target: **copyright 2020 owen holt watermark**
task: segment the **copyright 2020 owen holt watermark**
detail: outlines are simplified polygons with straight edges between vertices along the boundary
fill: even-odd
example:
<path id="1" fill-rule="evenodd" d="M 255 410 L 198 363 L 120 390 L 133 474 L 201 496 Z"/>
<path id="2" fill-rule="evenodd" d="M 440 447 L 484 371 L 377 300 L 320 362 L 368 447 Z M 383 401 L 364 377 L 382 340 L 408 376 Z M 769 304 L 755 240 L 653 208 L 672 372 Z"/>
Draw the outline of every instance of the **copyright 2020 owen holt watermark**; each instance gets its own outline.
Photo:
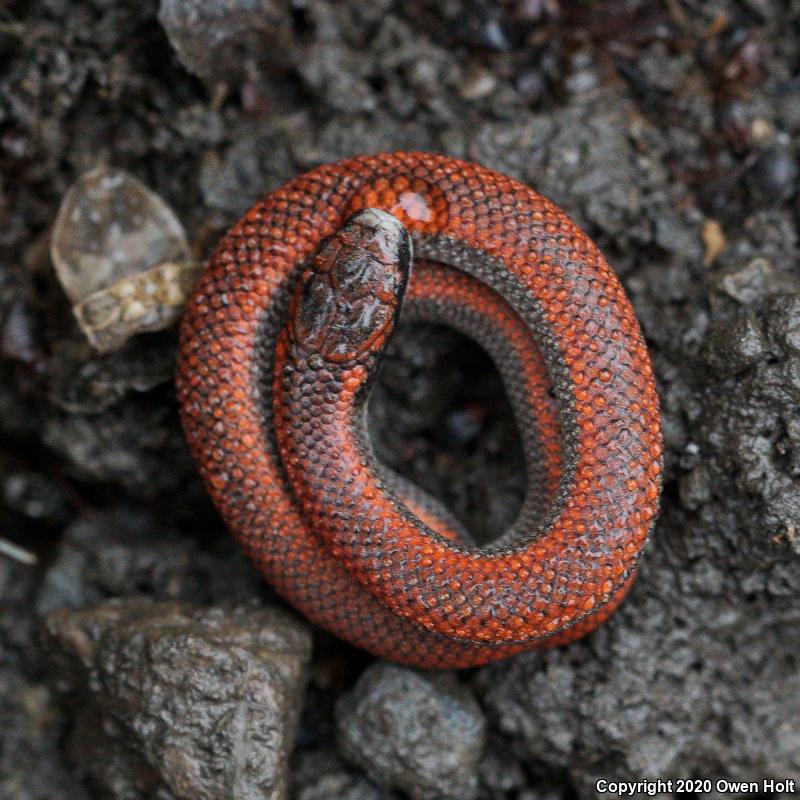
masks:
<path id="1" fill-rule="evenodd" d="M 595 788 L 598 793 L 622 797 L 640 795 L 653 796 L 664 793 L 680 794 L 685 793 L 707 793 L 713 791 L 724 794 L 755 794 L 792 793 L 797 791 L 797 779 L 771 779 L 767 778 L 754 781 L 740 781 L 721 778 L 714 779 L 671 779 L 624 781 L 601 779 L 596 781 Z"/>

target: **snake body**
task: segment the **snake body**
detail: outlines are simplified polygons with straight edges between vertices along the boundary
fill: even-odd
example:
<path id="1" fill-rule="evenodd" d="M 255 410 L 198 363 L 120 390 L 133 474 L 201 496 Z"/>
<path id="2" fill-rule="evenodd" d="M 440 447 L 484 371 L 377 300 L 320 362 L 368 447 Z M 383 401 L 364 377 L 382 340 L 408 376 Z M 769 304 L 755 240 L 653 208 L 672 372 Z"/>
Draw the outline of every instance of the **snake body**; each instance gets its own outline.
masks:
<path id="1" fill-rule="evenodd" d="M 348 641 L 385 658 L 422 667 L 466 667 L 580 638 L 609 616 L 628 592 L 657 512 L 661 478 L 662 442 L 658 404 L 649 357 L 635 316 L 619 282 L 595 246 L 559 209 L 524 184 L 475 164 L 430 154 L 396 153 L 357 158 L 317 168 L 270 194 L 231 229 L 218 247 L 191 298 L 182 322 L 177 384 L 184 428 L 204 481 L 226 524 L 274 587 L 309 618 Z M 480 548 L 439 504 L 383 467 L 373 456 L 362 424 L 368 392 L 404 297 L 403 315 L 446 323 L 475 338 L 496 361 L 517 418 L 526 459 L 527 495 L 515 525 L 491 544 Z M 417 259 L 408 281 L 407 262 L 412 248 Z"/>

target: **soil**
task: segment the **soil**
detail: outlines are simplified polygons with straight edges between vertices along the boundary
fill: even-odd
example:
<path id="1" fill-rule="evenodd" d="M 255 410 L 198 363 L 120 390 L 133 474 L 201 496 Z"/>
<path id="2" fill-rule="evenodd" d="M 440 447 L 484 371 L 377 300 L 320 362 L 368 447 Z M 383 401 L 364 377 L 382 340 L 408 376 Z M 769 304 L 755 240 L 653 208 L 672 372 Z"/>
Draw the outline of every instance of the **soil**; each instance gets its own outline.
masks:
<path id="1" fill-rule="evenodd" d="M 555 0 L 261 0 L 126 0 L 10 0 L 0 13 L 0 538 L 23 549 L 23 559 L 0 556 L 0 798 L 188 797 L 152 752 L 146 725 L 93 743 L 85 728 L 120 712 L 93 683 L 103 671 L 61 675 L 77 643 L 52 634 L 56 609 L 126 608 L 139 619 L 142 600 L 180 602 L 179 619 L 205 620 L 196 607 L 282 606 L 241 555 L 206 497 L 182 437 L 171 378 L 177 330 L 138 334 L 115 353 L 95 353 L 77 324 L 48 252 L 60 200 L 81 174 L 100 165 L 126 170 L 155 192 L 178 216 L 196 260 L 206 259 L 223 231 L 258 198 L 302 170 L 347 156 L 393 149 L 431 150 L 478 161 L 531 184 L 584 226 L 621 277 L 646 335 L 658 381 L 667 444 L 663 509 L 631 598 L 599 632 L 572 646 L 450 676 L 446 698 L 430 699 L 437 681 L 418 690 L 429 708 L 462 694 L 482 738 L 450 785 L 438 771 L 434 790 L 392 767 L 409 742 L 363 761 L 351 741 L 370 738 L 347 713 L 381 682 L 372 659 L 316 629 L 299 727 L 286 777 L 292 798 L 474 797 L 483 800 L 594 797 L 597 779 L 683 778 L 780 779 L 800 776 L 800 192 L 800 2 L 796 0 L 609 0 L 574 4 Z M 380 458 L 443 500 L 482 541 L 511 522 L 525 489 L 516 429 L 498 374 L 474 343 L 444 328 L 405 326 L 397 336 L 371 405 L 371 426 Z M 136 748 L 148 780 L 115 781 L 102 762 L 118 763 L 125 748 Z M 94 712 L 76 713 L 75 692 Z"/>

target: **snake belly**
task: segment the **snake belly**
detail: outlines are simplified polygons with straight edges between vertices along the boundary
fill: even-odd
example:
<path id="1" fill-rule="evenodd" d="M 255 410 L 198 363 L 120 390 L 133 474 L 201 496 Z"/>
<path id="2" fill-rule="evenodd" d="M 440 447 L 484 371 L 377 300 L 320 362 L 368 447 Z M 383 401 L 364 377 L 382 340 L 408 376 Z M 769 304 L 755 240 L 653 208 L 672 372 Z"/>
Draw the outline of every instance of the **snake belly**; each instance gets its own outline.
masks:
<path id="1" fill-rule="evenodd" d="M 231 229 L 218 247 L 191 298 L 182 323 L 177 385 L 184 429 L 204 481 L 225 522 L 272 585 L 311 620 L 353 644 L 385 658 L 421 667 L 467 667 L 580 638 L 608 618 L 630 588 L 658 509 L 662 451 L 661 426 L 652 368 L 638 324 L 620 283 L 595 246 L 557 207 L 520 182 L 475 164 L 430 154 L 394 153 L 358 158 L 317 168 L 270 194 Z M 416 318 L 441 320 L 478 339 L 498 364 L 516 415 L 526 457 L 528 491 L 517 523 L 497 540 L 484 548 L 471 544 L 430 505 L 407 492 L 371 460 L 359 473 L 359 498 L 374 501 L 374 517 L 383 521 L 366 539 L 359 525 L 329 525 L 298 501 L 282 460 L 275 424 L 287 424 L 275 411 L 276 345 L 299 274 L 324 241 L 358 210 L 383 209 L 399 219 L 412 235 L 416 257 L 437 262 L 415 270 L 408 288 L 407 311 Z"/>

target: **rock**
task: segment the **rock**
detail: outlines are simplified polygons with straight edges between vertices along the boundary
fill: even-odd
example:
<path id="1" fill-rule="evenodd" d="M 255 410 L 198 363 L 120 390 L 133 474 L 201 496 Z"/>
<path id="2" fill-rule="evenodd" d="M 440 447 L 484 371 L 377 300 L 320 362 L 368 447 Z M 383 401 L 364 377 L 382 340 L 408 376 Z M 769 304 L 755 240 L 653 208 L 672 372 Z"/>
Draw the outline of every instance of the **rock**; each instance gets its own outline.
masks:
<path id="1" fill-rule="evenodd" d="M 174 336 L 166 342 L 156 336 L 132 339 L 121 350 L 108 354 L 99 354 L 90 350 L 87 343 L 65 343 L 49 361 L 49 397 L 52 403 L 67 412 L 76 413 L 97 414 L 109 408 L 130 392 L 143 393 L 172 380 L 174 374 L 175 352 Z"/>
<path id="2" fill-rule="evenodd" d="M 38 582 L 37 570 L 0 552 L 0 797 L 16 800 L 50 800 L 55 797 L 88 800 L 85 790 L 69 768 L 63 748 L 64 720 L 55 697 L 41 679 L 37 627 L 33 602 Z M 4 524 L 4 534 L 10 533 L 3 513 Z"/>
<path id="3" fill-rule="evenodd" d="M 745 219 L 737 229 L 728 231 L 728 244 L 715 263 L 712 275 L 712 284 L 715 291 L 711 296 L 712 307 L 735 312 L 737 305 L 756 305 L 772 296 L 800 292 L 800 272 L 796 268 L 800 255 L 797 231 L 792 219 L 791 212 L 781 207 L 773 207 L 755 213 Z M 732 298 L 737 304 L 729 303 L 725 298 Z"/>
<path id="4" fill-rule="evenodd" d="M 209 207 L 222 211 L 232 220 L 241 215 L 259 199 L 285 182 L 293 175 L 293 167 L 289 153 L 290 133 L 269 128 L 260 123 L 251 129 L 246 129 L 240 132 L 235 142 L 220 155 L 212 151 L 205 156 L 200 171 L 199 182 L 205 204 Z"/>
<path id="5" fill-rule="evenodd" d="M 738 373 L 757 363 L 765 355 L 768 346 L 766 338 L 754 316 L 744 315 L 733 320 L 720 324 L 709 334 L 706 351 L 706 361 L 717 373 L 725 377 Z"/>
<path id="6" fill-rule="evenodd" d="M 475 66 L 467 70 L 460 88 L 459 94 L 464 100 L 471 101 L 478 100 L 491 94 L 494 90 L 496 86 L 496 78 L 492 73 L 478 66 Z"/>
<path id="7" fill-rule="evenodd" d="M 528 782 L 522 766 L 509 751 L 507 744 L 499 737 L 490 737 L 488 745 L 481 760 L 479 768 L 480 781 L 481 787 L 485 790 L 481 794 L 482 798 L 488 791 L 488 797 L 515 797 L 527 786 Z"/>
<path id="8" fill-rule="evenodd" d="M 377 105 L 377 98 L 366 79 L 369 75 L 369 62 L 364 60 L 361 53 L 344 49 L 337 44 L 319 43 L 310 48 L 305 59 L 298 67 L 298 72 L 309 90 L 327 104 L 340 111 L 354 113 L 375 111 Z"/>
<path id="9" fill-rule="evenodd" d="M 32 520 L 39 520 L 51 523 L 63 521 L 67 516 L 67 499 L 63 488 L 58 481 L 48 474 L 30 469 L 20 463 L 8 462 L 0 456 L 0 497 L 7 507 Z"/>
<path id="10" fill-rule="evenodd" d="M 512 46 L 511 35 L 512 28 L 505 16 L 503 7 L 499 4 L 486 0 L 469 0 L 469 2 L 457 4 L 462 6 L 451 22 L 450 30 L 452 35 L 461 42 L 476 47 L 498 52 L 502 52 L 510 50 Z"/>
<path id="11" fill-rule="evenodd" d="M 423 673 L 397 666 L 380 663 L 368 668 L 350 693 L 341 699 L 337 706 L 337 742 L 343 755 L 361 768 L 379 785 L 404 791 L 414 800 L 471 800 L 478 795 L 478 765 L 485 742 L 485 721 L 480 708 L 467 688 L 460 684 L 453 674 Z"/>
<path id="12" fill-rule="evenodd" d="M 514 84 L 516 89 L 526 101 L 535 102 L 539 100 L 545 92 L 547 85 L 546 78 L 541 69 L 533 67 L 529 67 L 520 71 L 516 77 Z"/>
<path id="13" fill-rule="evenodd" d="M 787 131 L 794 133 L 800 130 L 800 89 L 794 87 L 794 89 L 781 94 L 778 99 L 778 110 L 782 123 Z"/>
<path id="14" fill-rule="evenodd" d="M 264 585 L 232 542 L 224 541 L 231 546 L 217 555 L 199 547 L 197 541 L 187 536 L 180 536 L 161 519 L 144 510 L 126 506 L 117 506 L 97 513 L 83 515 L 67 526 L 54 557 L 49 563 L 39 587 L 35 603 L 37 613 L 45 615 L 59 608 L 77 609 L 112 597 L 131 596 L 148 596 L 163 600 L 178 600 L 201 604 L 220 602 L 244 602 L 258 595 Z"/>
<path id="15" fill-rule="evenodd" d="M 598 87 L 601 81 L 601 75 L 592 62 L 591 53 L 584 51 L 576 53 L 571 59 L 570 72 L 564 82 L 564 86 L 571 94 L 578 95 L 590 92 Z"/>
<path id="16" fill-rule="evenodd" d="M 297 800 L 329 800 L 334 797 L 338 800 L 387 800 L 387 796 L 364 778 L 355 777 L 345 772 L 324 775 L 312 784 L 307 786 L 296 795 Z"/>
<path id="17" fill-rule="evenodd" d="M 768 329 L 773 339 L 789 354 L 800 355 L 800 295 L 787 295 L 773 300 L 769 307 L 769 314 L 767 318 Z"/>
<path id="18" fill-rule="evenodd" d="M 33 611 L 33 599 L 36 588 L 36 571 L 22 560 L 2 554 L 0 558 L 0 668 L 9 668 L 18 675 L 23 667 L 36 669 L 38 665 L 38 650 L 36 646 L 36 620 Z"/>
<path id="19" fill-rule="evenodd" d="M 86 790 L 72 773 L 61 751 L 63 724 L 55 699 L 46 685 L 29 681 L 13 671 L 0 671 L 0 728 L 2 732 L 2 746 L 0 750 L 0 797 L 16 800 L 50 800 L 56 796 L 73 800 L 90 800 Z"/>
<path id="20" fill-rule="evenodd" d="M 77 765 L 98 788 L 112 798 L 170 797 L 179 800 L 219 800 L 231 797 L 247 800 L 278 800 L 285 797 L 288 757 L 293 745 L 310 647 L 310 634 L 293 616 L 274 608 L 201 609 L 185 605 L 115 600 L 84 611 L 59 610 L 45 619 L 44 644 L 53 685 L 65 696 L 75 715 L 70 748 Z"/>
<path id="21" fill-rule="evenodd" d="M 293 797 L 297 800 L 370 800 L 390 800 L 393 794 L 380 789 L 362 775 L 352 774 L 335 754 L 326 750 L 319 750 L 301 754 L 296 759 L 292 778 L 293 784 Z"/>
<path id="22" fill-rule="evenodd" d="M 269 67 L 285 69 L 289 64 L 293 34 L 290 3 L 285 0 L 162 0 L 158 17 L 179 57 L 184 66 L 210 84 L 240 82 L 251 73 L 265 72 Z"/>
<path id="23" fill-rule="evenodd" d="M 64 197 L 57 216 L 51 243 L 51 257 L 59 279 L 72 304 L 75 317 L 93 347 L 102 352 L 119 349 L 133 334 L 170 327 L 180 315 L 200 267 L 191 260 L 184 231 L 176 216 L 163 200 L 132 176 L 119 169 L 98 167 L 81 176 Z"/>
<path id="24" fill-rule="evenodd" d="M 760 350 L 750 361 L 748 371 L 721 385 L 714 384 L 698 427 L 698 441 L 706 452 L 711 486 L 715 497 L 724 496 L 722 485 L 735 486 L 738 491 L 746 493 L 755 503 L 741 523 L 756 547 L 765 549 L 765 555 L 786 538 L 789 543 L 796 524 L 798 466 L 800 466 L 800 431 L 794 422 L 791 410 L 800 398 L 800 353 L 796 348 L 800 304 L 795 296 L 777 296 L 763 303 L 756 318 L 749 316 L 748 328 L 755 324 L 763 333 L 753 333 L 740 339 L 736 333 L 742 323 L 737 320 L 731 322 L 727 337 L 735 348 L 745 340 L 753 339 L 753 352 Z M 783 547 L 777 546 L 773 558 L 783 551 Z M 736 362 L 739 356 L 731 356 L 731 361 Z"/>
<path id="25" fill-rule="evenodd" d="M 194 474 L 194 466 L 187 451 L 184 438 L 176 424 L 174 411 L 163 401 L 154 402 L 154 398 L 143 398 L 139 403 L 132 401 L 112 406 L 101 413 L 83 414 L 54 413 L 47 418 L 40 432 L 42 442 L 63 458 L 66 471 L 82 480 L 106 482 L 123 486 L 128 492 L 140 497 L 152 497 L 167 491 L 175 491 L 181 481 Z M 166 456 L 170 461 L 170 470 L 164 468 Z"/>
<path id="26" fill-rule="evenodd" d="M 768 148 L 761 154 L 748 175 L 750 187 L 757 197 L 768 202 L 778 204 L 785 202 L 792 198 L 796 192 L 798 177 L 800 173 L 795 155 L 787 145 L 777 144 Z"/>
<path id="27" fill-rule="evenodd" d="M 5 359 L 16 359 L 25 363 L 33 363 L 40 355 L 40 349 L 37 342 L 33 315 L 30 308 L 21 298 L 17 297 L 11 303 L 7 310 L 0 332 L 0 352 Z"/>
<path id="28" fill-rule="evenodd" d="M 748 304 L 763 297 L 767 292 L 770 279 L 774 270 L 770 263 L 764 258 L 757 258 L 738 269 L 723 276 L 719 282 L 719 288 L 733 298 L 743 304 Z"/>

